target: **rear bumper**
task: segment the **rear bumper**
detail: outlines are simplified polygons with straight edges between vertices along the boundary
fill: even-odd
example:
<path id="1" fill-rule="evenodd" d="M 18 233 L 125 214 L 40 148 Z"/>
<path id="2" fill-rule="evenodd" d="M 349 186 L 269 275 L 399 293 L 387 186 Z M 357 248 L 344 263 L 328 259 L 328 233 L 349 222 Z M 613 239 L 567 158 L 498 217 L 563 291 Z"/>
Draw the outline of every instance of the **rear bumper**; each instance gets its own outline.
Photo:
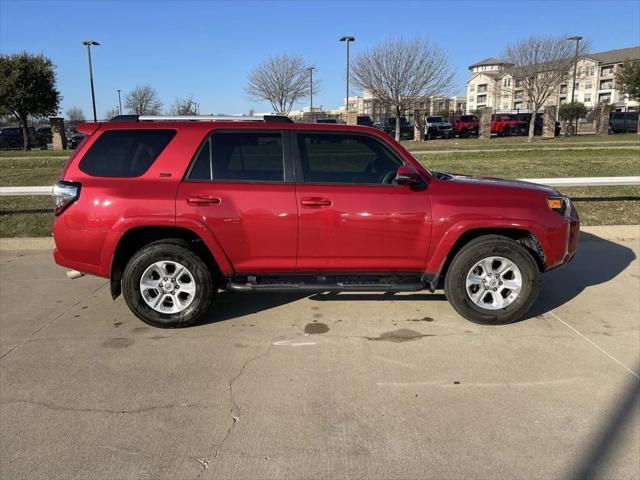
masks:
<path id="1" fill-rule="evenodd" d="M 98 276 L 104 276 L 103 272 L 101 272 L 99 266 L 68 259 L 69 258 L 64 257 L 60 250 L 57 247 L 53 252 L 53 256 L 55 263 L 61 266 L 84 273 L 90 274 Z"/>

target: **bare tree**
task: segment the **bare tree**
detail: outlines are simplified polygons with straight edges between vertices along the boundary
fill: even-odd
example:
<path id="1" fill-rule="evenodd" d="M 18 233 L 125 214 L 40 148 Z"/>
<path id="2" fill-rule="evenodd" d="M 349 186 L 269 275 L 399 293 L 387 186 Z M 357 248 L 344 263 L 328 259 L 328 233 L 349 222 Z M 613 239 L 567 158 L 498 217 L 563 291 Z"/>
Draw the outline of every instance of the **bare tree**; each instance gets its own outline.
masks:
<path id="1" fill-rule="evenodd" d="M 521 40 L 507 47 L 503 56 L 504 60 L 510 64 L 508 69 L 514 80 L 513 85 L 519 84 L 523 91 L 523 99 L 529 103 L 532 113 L 529 128 L 529 141 L 533 141 L 536 113 L 558 89 L 560 84 L 565 80 L 576 58 L 575 45 L 564 37 L 531 37 Z M 588 47 L 587 42 L 583 42 L 578 51 L 578 56 L 584 53 Z"/>
<path id="2" fill-rule="evenodd" d="M 437 46 L 426 39 L 416 39 L 407 41 L 403 39 L 396 39 L 387 41 L 357 56 L 352 63 L 351 71 L 355 84 L 381 101 L 385 107 L 394 111 L 396 120 L 395 139 L 400 140 L 400 117 L 403 111 L 409 110 L 413 106 L 424 96 L 449 93 L 452 89 L 453 73 L 445 53 Z"/>
<path id="3" fill-rule="evenodd" d="M 109 120 L 121 114 L 118 107 L 117 106 L 105 112 L 104 118 L 105 120 Z"/>
<path id="4" fill-rule="evenodd" d="M 85 114 L 84 113 L 81 108 L 77 107 L 74 106 L 67 109 L 65 113 L 69 122 L 81 122 L 86 120 Z"/>
<path id="5" fill-rule="evenodd" d="M 170 114 L 173 115 L 183 116 L 196 115 L 198 114 L 198 106 L 196 102 L 192 96 L 188 96 L 187 98 L 183 99 L 179 97 L 176 98 L 170 110 Z"/>
<path id="6" fill-rule="evenodd" d="M 250 98 L 257 101 L 268 101 L 276 113 L 287 114 L 291 111 L 296 101 L 309 95 L 311 86 L 308 67 L 300 56 L 285 55 L 272 57 L 254 68 L 250 74 L 245 89 Z M 314 80 L 313 91 L 317 92 L 318 84 Z"/>
<path id="7" fill-rule="evenodd" d="M 138 85 L 130 92 L 125 96 L 125 106 L 131 113 L 139 115 L 156 115 L 160 113 L 162 108 L 162 103 L 157 92 L 154 88 L 147 84 L 148 85 Z"/>

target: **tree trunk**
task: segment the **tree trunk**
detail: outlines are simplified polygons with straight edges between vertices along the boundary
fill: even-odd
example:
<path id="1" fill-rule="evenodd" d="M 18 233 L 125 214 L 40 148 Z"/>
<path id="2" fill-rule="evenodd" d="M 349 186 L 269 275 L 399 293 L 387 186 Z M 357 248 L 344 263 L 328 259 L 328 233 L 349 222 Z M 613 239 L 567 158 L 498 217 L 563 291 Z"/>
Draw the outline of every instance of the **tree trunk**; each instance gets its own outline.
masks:
<path id="1" fill-rule="evenodd" d="M 29 138 L 28 133 L 27 122 L 27 118 L 25 117 L 20 117 L 20 122 L 22 130 L 23 144 L 23 150 L 30 150 Z"/>
<path id="2" fill-rule="evenodd" d="M 395 140 L 399 142 L 400 142 L 401 138 L 400 123 L 400 109 L 396 109 L 395 133 Z"/>
<path id="3" fill-rule="evenodd" d="M 528 142 L 532 142 L 534 140 L 535 126 L 536 119 L 537 109 L 533 108 L 532 115 L 529 123 L 528 138 Z"/>

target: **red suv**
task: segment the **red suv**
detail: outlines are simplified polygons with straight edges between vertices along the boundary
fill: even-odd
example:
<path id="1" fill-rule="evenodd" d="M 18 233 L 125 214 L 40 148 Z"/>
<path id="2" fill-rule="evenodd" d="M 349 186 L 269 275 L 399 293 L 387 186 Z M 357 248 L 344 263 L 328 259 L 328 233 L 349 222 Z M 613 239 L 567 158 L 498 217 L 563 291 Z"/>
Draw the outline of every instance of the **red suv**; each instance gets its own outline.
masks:
<path id="1" fill-rule="evenodd" d="M 455 114 L 450 117 L 450 121 L 452 124 L 455 135 L 462 138 L 473 136 L 478 136 L 479 128 L 479 120 L 477 116 L 472 114 Z"/>
<path id="2" fill-rule="evenodd" d="M 55 262 L 73 270 L 109 278 L 113 299 L 122 293 L 132 312 L 145 322 L 162 328 L 194 325 L 208 311 L 219 288 L 240 292 L 411 291 L 444 287 L 448 300 L 462 316 L 478 322 L 507 323 L 523 317 L 537 297 L 541 272 L 563 265 L 575 255 L 580 221 L 569 199 L 551 188 L 523 182 L 452 175 L 427 170 L 406 149 L 377 129 L 356 126 L 294 123 L 283 117 L 246 118 L 212 117 L 199 118 L 123 116 L 106 123 L 88 123 L 78 127 L 87 137 L 67 162 L 55 187 Z"/>
<path id="3" fill-rule="evenodd" d="M 513 114 L 492 114 L 490 127 L 491 129 L 491 133 L 500 136 L 525 135 L 528 133 L 529 124 L 526 122 L 519 119 L 517 115 Z"/>

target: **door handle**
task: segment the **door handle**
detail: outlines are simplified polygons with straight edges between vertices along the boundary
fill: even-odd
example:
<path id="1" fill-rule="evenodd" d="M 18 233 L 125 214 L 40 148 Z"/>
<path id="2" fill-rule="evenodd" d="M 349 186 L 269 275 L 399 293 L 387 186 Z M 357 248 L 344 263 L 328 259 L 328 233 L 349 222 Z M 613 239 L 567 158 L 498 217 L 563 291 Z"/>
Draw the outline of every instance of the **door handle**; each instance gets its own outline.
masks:
<path id="1" fill-rule="evenodd" d="M 333 205 L 330 199 L 318 197 L 306 197 L 301 200 L 302 206 L 313 207 L 327 207 Z"/>
<path id="2" fill-rule="evenodd" d="M 187 202 L 189 205 L 196 206 L 200 206 L 217 205 L 221 203 L 221 199 L 220 198 L 208 195 L 193 195 L 187 198 Z"/>

